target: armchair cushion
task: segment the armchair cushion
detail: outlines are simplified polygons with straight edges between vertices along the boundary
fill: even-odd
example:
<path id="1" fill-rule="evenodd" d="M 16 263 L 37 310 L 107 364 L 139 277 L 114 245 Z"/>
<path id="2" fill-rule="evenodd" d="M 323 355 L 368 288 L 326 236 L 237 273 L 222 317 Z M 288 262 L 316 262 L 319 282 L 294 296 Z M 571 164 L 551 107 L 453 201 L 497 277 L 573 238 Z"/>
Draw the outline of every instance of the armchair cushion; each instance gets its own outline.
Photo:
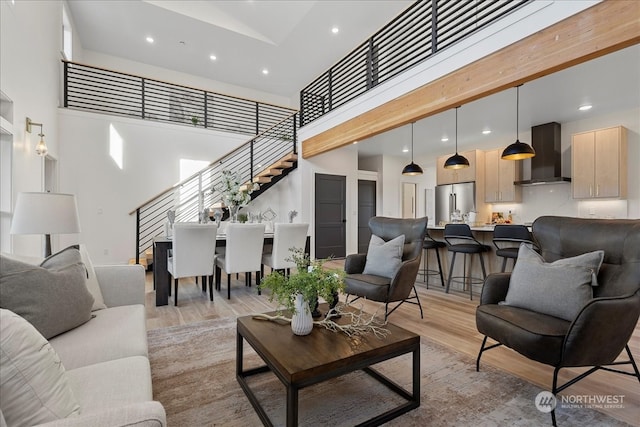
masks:
<path id="1" fill-rule="evenodd" d="M 363 274 L 381 276 L 381 277 L 392 278 L 395 276 L 401 265 L 405 239 L 405 235 L 400 235 L 386 242 L 380 237 L 372 234 L 367 254 L 366 262 Z"/>
<path id="2" fill-rule="evenodd" d="M 563 258 L 551 263 L 545 263 L 544 259 L 532 249 L 530 245 L 522 244 L 519 250 L 518 259 L 511 276 L 509 287 L 504 304 L 522 308 L 570 321 L 574 319 L 587 302 L 593 298 L 592 286 L 597 285 L 597 275 L 604 257 L 604 251 L 595 251 L 569 258 Z"/>

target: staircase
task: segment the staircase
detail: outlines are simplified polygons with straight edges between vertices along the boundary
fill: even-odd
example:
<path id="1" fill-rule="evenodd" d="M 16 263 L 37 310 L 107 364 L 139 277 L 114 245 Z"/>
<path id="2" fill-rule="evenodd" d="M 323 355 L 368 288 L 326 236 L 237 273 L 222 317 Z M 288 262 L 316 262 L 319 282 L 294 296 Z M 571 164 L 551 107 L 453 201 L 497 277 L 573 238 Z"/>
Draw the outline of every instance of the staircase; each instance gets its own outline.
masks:
<path id="1" fill-rule="evenodd" d="M 199 172 L 150 199 L 129 214 L 136 214 L 136 254 L 135 263 L 144 263 L 147 258 L 147 253 L 152 249 L 154 237 L 165 234 L 164 225 L 167 219 L 167 211 L 176 210 L 176 222 L 198 222 L 202 210 L 223 207 L 221 196 L 218 192 L 210 190 L 219 185 L 223 169 L 228 169 L 237 172 L 244 183 L 243 190 L 257 182 L 261 187 L 250 194 L 252 200 L 258 197 L 297 168 L 297 112 L 288 117 L 269 129 L 251 139 L 246 143 L 214 162 Z"/>

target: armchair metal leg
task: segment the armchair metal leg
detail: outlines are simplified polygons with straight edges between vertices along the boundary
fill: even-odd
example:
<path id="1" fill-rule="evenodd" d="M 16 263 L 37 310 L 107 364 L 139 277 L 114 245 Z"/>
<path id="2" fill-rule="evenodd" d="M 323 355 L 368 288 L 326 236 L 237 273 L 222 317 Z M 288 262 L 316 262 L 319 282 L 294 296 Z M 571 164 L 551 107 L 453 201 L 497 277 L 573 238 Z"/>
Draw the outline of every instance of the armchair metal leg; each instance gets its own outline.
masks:
<path id="1" fill-rule="evenodd" d="M 479 372 L 480 360 L 483 353 L 483 352 L 488 350 L 502 345 L 502 343 L 498 343 L 491 345 L 487 347 L 486 344 L 488 338 L 489 337 L 485 335 L 485 336 L 482 343 L 481 348 L 478 354 L 476 362 L 476 371 Z"/>

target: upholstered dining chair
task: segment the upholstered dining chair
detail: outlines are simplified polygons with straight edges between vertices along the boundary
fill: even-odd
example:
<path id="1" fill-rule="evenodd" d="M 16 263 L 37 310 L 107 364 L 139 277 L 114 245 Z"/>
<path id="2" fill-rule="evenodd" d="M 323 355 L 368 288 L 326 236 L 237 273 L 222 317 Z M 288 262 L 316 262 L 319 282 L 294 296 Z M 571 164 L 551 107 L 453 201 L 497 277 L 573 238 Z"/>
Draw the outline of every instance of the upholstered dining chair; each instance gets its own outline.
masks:
<path id="1" fill-rule="evenodd" d="M 212 283 L 214 268 L 217 227 L 214 223 L 210 224 L 186 223 L 174 223 L 172 250 L 168 256 L 167 265 L 169 276 L 174 278 L 174 304 L 178 306 L 178 287 L 180 278 L 202 276 L 204 292 L 207 276 L 209 280 L 209 286 L 210 298 L 212 298 Z"/>
<path id="2" fill-rule="evenodd" d="M 306 245 L 306 241 L 309 223 L 276 223 L 274 226 L 274 235 L 272 249 L 270 253 L 266 253 L 262 255 L 262 264 L 268 266 L 273 270 L 288 270 L 296 266 L 294 262 L 290 260 L 292 253 L 289 249 L 296 248 L 294 249 L 304 250 Z"/>
<path id="3" fill-rule="evenodd" d="M 421 318 L 423 318 L 423 310 L 415 286 L 416 279 L 420 265 L 422 247 L 427 225 L 427 218 L 409 219 L 390 218 L 377 216 L 369 219 L 369 227 L 372 233 L 372 237 L 367 253 L 348 255 L 345 262 L 345 279 L 347 299 L 353 294 L 357 298 L 362 297 L 385 304 L 385 319 L 402 304 L 406 302 L 418 305 L 420 309 Z M 399 303 L 389 311 L 389 303 Z"/>
<path id="4" fill-rule="evenodd" d="M 226 248 L 224 253 L 216 256 L 215 282 L 217 291 L 221 291 L 221 272 L 222 268 L 227 274 L 227 296 L 230 300 L 231 273 L 245 273 L 245 282 L 247 286 L 251 286 L 251 276 L 252 272 L 256 272 L 256 284 L 259 285 L 260 281 L 260 273 L 264 240 L 265 224 L 254 224 L 230 223 L 226 228 Z"/>
<path id="5" fill-rule="evenodd" d="M 481 356 L 487 350 L 504 345 L 533 360 L 554 367 L 552 389 L 554 395 L 596 371 L 603 370 L 634 376 L 640 381 L 640 372 L 629 348 L 628 343 L 640 316 L 640 220 L 606 219 L 587 219 L 549 216 L 538 218 L 533 224 L 533 237 L 539 248 L 539 254 L 522 244 L 513 273 L 497 273 L 488 276 L 483 286 L 480 304 L 476 310 L 476 323 L 478 331 L 485 336 L 476 361 L 476 369 L 479 370 Z M 558 374 L 561 369 L 571 367 L 588 367 L 587 371 L 558 386 Z M 556 426 L 555 409 L 551 413 L 553 426 Z M 615 369 L 621 365 L 631 365 L 627 370 Z M 617 360 L 625 351 L 627 360 Z M 496 343 L 487 344 L 488 337 Z"/>

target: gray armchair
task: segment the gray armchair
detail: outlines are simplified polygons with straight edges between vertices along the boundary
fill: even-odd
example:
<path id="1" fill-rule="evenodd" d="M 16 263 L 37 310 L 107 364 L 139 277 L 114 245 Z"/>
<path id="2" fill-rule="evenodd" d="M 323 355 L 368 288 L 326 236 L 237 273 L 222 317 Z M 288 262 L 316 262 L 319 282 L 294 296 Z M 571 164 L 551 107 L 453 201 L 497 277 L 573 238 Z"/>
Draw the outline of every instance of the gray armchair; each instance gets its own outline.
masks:
<path id="1" fill-rule="evenodd" d="M 386 242 L 401 235 L 405 236 L 401 265 L 394 276 L 390 278 L 371 274 L 363 274 L 368 254 L 354 254 L 347 256 L 345 264 L 346 275 L 345 279 L 347 298 L 351 295 L 385 303 L 385 319 L 404 302 L 416 304 L 420 307 L 421 318 L 423 318 L 423 313 L 419 298 L 414 286 L 420 264 L 423 241 L 426 233 L 427 217 L 415 219 L 402 219 L 382 217 L 372 217 L 369 222 L 369 227 L 373 235 L 380 237 Z M 389 303 L 398 302 L 398 304 L 389 311 Z"/>
<path id="2" fill-rule="evenodd" d="M 498 303 L 505 300 L 510 284 L 510 273 L 493 274 L 487 277 L 482 292 L 480 304 L 476 311 L 477 330 L 485 335 L 476 363 L 477 371 L 484 351 L 502 345 L 509 347 L 528 358 L 554 367 L 552 390 L 554 395 L 594 372 L 601 369 L 633 376 L 640 380 L 640 373 L 627 343 L 636 327 L 640 313 L 640 220 L 599 220 L 558 217 L 540 217 L 533 225 L 533 236 L 539 247 L 541 256 L 548 262 L 597 250 L 604 250 L 604 259 L 597 278 L 598 286 L 593 287 L 593 299 L 589 300 L 572 320 L 566 320 L 525 309 Z M 558 370 L 567 367 L 592 367 L 586 372 L 559 386 L 558 381 Z M 632 372 L 615 369 L 612 365 L 631 365 Z M 617 358 L 625 350 L 629 360 L 616 362 Z M 556 426 L 555 411 L 551 411 L 552 421 Z M 486 345 L 489 337 L 498 343 Z"/>

